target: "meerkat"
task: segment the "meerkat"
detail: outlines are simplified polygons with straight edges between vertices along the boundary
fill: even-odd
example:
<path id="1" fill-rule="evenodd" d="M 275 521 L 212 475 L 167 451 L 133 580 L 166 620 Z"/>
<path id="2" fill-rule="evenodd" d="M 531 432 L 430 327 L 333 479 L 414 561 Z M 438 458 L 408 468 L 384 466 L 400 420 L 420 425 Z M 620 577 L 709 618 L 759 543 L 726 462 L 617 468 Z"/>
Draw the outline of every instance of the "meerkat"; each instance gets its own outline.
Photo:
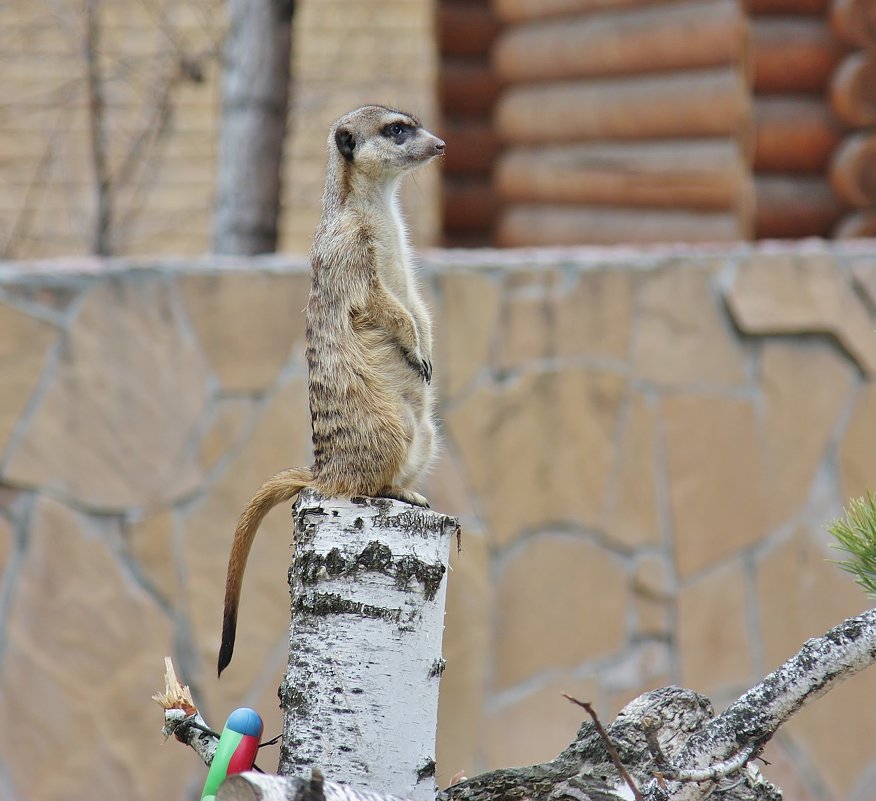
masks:
<path id="1" fill-rule="evenodd" d="M 311 249 L 311 289 L 306 311 L 306 342 L 314 465 L 281 471 L 266 482 L 245 507 L 236 529 L 228 565 L 218 674 L 232 658 L 243 573 L 255 534 L 265 515 L 277 504 L 292 499 L 307 486 L 326 496 L 378 496 L 428 507 L 427 499 L 412 489 L 432 461 L 435 449 L 433 414 L 431 321 L 413 275 L 409 245 L 396 193 L 404 175 L 445 152 L 445 142 L 424 129 L 416 117 L 382 106 L 369 104 L 342 116 L 331 128 L 327 143 L 328 163 L 321 217 Z"/>

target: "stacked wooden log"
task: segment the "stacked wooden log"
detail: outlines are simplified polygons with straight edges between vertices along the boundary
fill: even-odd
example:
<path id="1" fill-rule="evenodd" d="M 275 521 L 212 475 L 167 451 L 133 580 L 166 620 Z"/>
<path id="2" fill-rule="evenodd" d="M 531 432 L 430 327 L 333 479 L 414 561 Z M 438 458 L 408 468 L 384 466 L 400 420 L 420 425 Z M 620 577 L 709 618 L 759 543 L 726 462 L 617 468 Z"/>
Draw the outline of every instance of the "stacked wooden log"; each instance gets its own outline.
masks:
<path id="1" fill-rule="evenodd" d="M 834 152 L 830 165 L 830 182 L 834 191 L 852 210 L 844 215 L 834 233 L 838 237 L 876 236 L 876 3 L 871 0 L 832 0 L 830 11 L 830 24 L 835 36 L 851 49 L 833 73 L 830 89 L 830 100 L 834 113 L 849 130 Z"/>
<path id="2" fill-rule="evenodd" d="M 447 154 L 443 163 L 443 215 L 444 245 L 449 246 L 481 246 L 490 244 L 497 211 L 497 204 L 491 174 L 499 146 L 491 121 L 494 102 L 499 92 L 499 83 L 490 63 L 490 50 L 499 26 L 490 7 L 490 0 L 443 0 L 438 7 L 438 33 L 442 64 L 439 91 L 442 114 L 441 134 L 447 143 Z"/>
<path id="3" fill-rule="evenodd" d="M 841 127 L 828 99 L 828 89 L 834 72 L 843 57 L 844 49 L 830 29 L 826 14 L 827 0 L 750 0 L 750 10 L 753 36 L 756 139 L 754 168 L 757 200 L 756 231 L 757 238 L 795 238 L 807 236 L 828 236 L 843 212 L 843 205 L 827 179 L 828 165 L 841 137 Z"/>
<path id="4" fill-rule="evenodd" d="M 640 0 L 493 0 L 493 9 L 505 26 L 493 46 L 493 69 L 505 86 L 495 108 L 495 127 L 505 147 L 496 164 L 494 180 L 501 206 L 496 239 L 500 246 L 631 242 L 729 240 L 750 238 L 754 229 L 754 190 L 750 167 L 755 149 L 750 85 L 750 34 L 746 11 L 738 0 L 686 0 L 664 4 Z"/>

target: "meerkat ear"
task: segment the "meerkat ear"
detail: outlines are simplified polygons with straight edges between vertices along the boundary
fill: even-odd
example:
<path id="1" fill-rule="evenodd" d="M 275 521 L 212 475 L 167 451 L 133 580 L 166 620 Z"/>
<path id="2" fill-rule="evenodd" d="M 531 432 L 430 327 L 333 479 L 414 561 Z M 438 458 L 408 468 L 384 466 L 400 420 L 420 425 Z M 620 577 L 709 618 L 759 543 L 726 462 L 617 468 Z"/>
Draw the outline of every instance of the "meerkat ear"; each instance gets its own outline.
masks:
<path id="1" fill-rule="evenodd" d="M 336 145 L 340 153 L 347 161 L 352 162 L 354 149 L 356 144 L 354 135 L 347 128 L 339 128 L 335 134 L 335 139 Z"/>

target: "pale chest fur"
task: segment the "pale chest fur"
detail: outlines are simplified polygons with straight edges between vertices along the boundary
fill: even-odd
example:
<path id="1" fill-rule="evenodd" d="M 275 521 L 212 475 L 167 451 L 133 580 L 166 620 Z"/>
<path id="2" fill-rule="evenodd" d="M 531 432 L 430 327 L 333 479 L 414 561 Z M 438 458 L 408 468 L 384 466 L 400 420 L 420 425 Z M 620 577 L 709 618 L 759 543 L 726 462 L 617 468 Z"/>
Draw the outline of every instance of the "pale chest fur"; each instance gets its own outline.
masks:
<path id="1" fill-rule="evenodd" d="M 394 191 L 382 197 L 380 203 L 372 204 L 363 210 L 367 225 L 372 233 L 375 259 L 379 275 L 386 288 L 406 306 L 410 307 L 418 298 L 418 290 L 414 279 L 410 247 L 407 238 L 405 225 Z"/>

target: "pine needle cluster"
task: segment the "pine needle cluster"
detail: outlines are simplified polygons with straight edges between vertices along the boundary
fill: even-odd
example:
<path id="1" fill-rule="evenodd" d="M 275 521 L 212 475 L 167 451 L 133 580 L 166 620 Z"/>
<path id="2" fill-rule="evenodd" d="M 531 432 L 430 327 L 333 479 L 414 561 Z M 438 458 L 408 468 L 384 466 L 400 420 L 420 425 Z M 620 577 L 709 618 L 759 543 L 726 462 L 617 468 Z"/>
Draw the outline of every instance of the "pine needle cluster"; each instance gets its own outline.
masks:
<path id="1" fill-rule="evenodd" d="M 838 562 L 841 568 L 854 576 L 856 581 L 870 597 L 876 599 L 876 497 L 869 493 L 864 497 L 853 500 L 844 511 L 844 516 L 828 526 L 828 530 L 837 540 L 835 547 L 847 553 L 849 558 Z"/>

